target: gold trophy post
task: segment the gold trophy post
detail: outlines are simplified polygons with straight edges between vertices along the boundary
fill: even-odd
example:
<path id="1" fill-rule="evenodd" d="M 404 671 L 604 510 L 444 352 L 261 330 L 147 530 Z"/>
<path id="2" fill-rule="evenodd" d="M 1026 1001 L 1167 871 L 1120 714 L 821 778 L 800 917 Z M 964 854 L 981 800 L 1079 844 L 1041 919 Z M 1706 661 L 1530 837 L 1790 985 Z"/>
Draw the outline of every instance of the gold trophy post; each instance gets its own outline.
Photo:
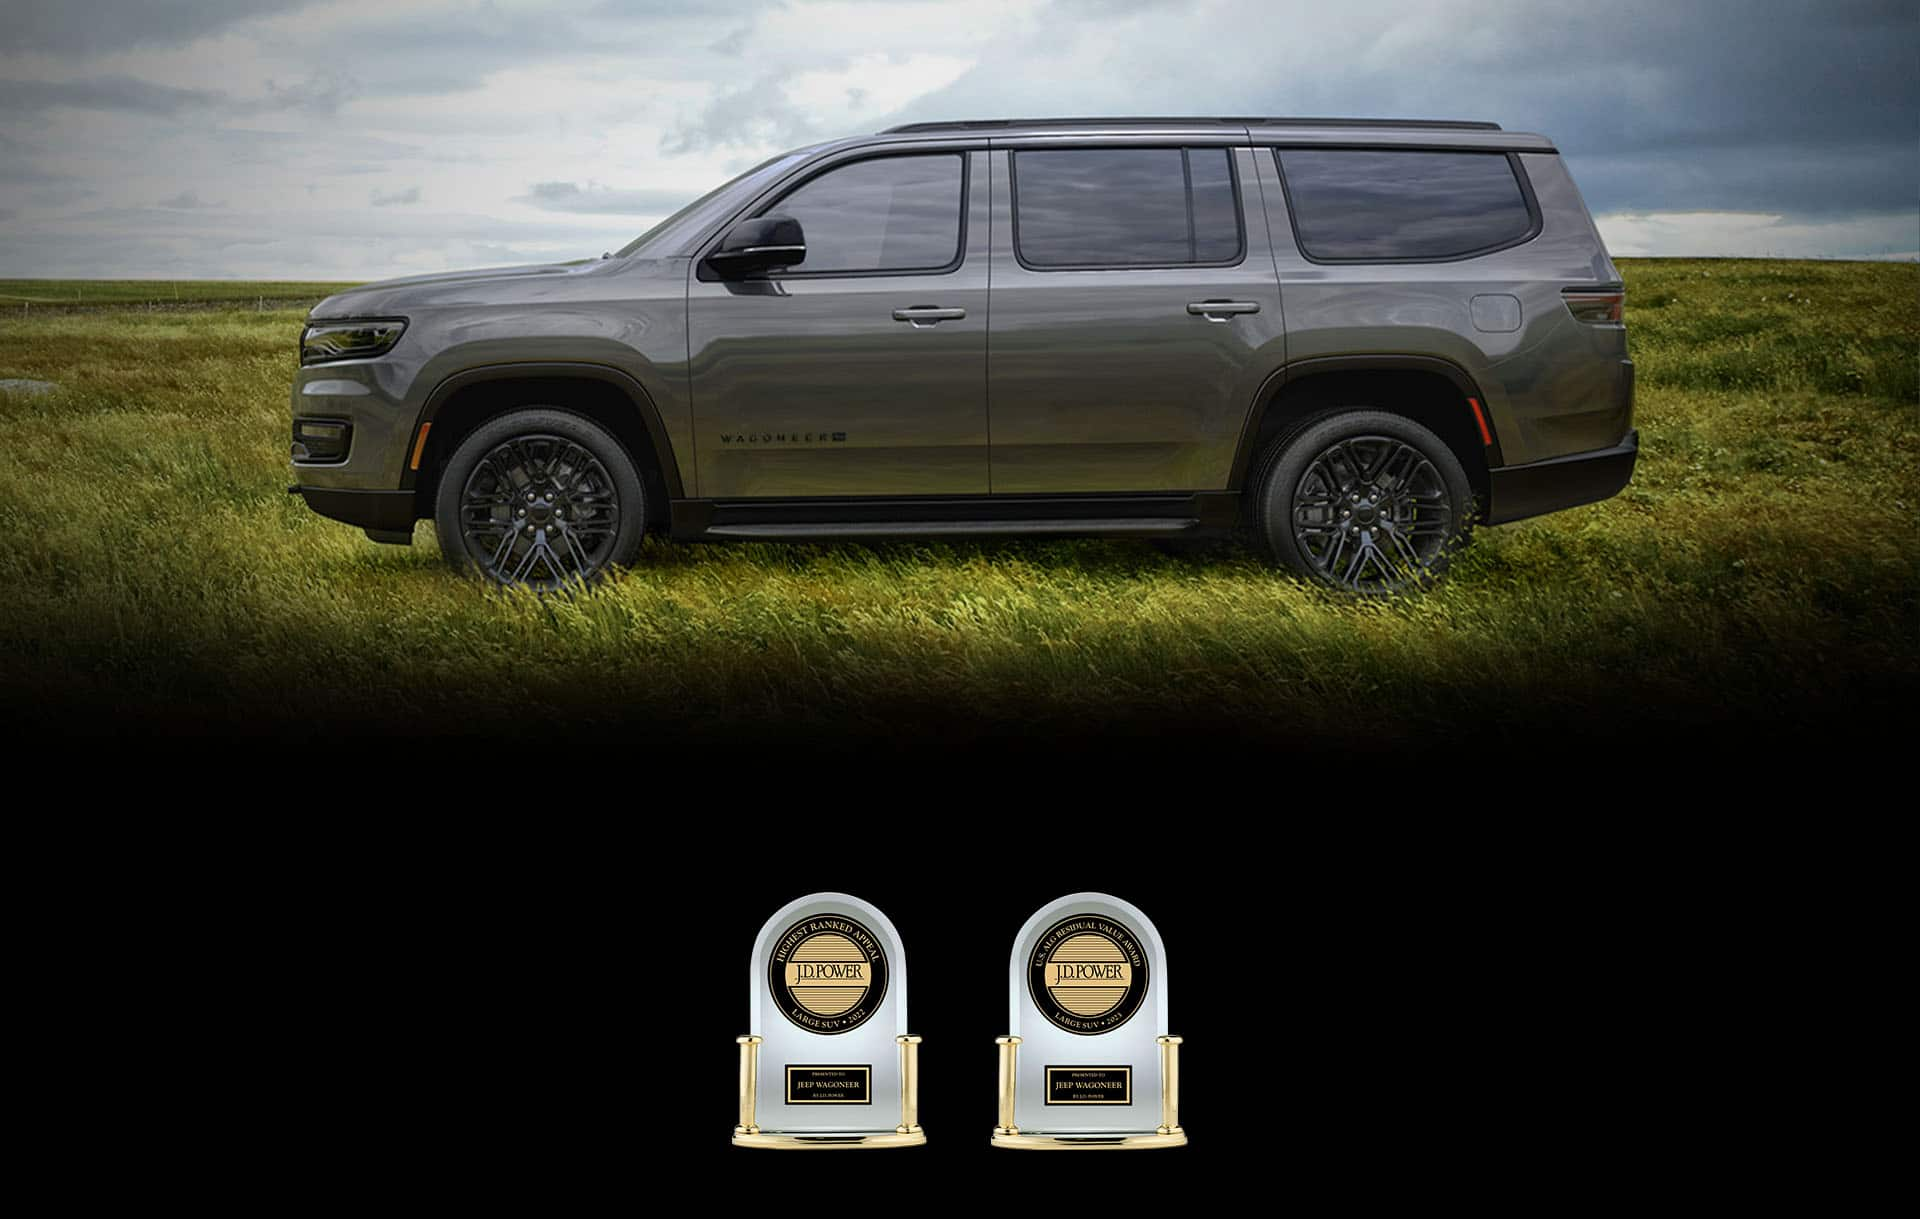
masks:
<path id="1" fill-rule="evenodd" d="M 927 1137 L 918 1122 L 918 1053 L 922 1038 L 916 1035 L 896 1036 L 900 1076 L 901 1122 L 891 1133 L 780 1134 L 762 1131 L 756 1123 L 760 1037 L 752 1034 L 735 1038 L 740 1048 L 739 1118 L 731 1140 L 737 1146 L 776 1149 L 822 1149 L 899 1147 L 924 1145 Z"/>
<path id="2" fill-rule="evenodd" d="M 1044 1134 L 1022 1133 L 1015 1123 L 1018 1049 L 1023 1040 L 1018 1035 L 995 1038 L 999 1049 L 999 1119 L 991 1139 L 993 1146 L 1033 1150 L 1151 1149 L 1186 1145 L 1186 1134 L 1178 1123 L 1178 1065 L 1181 1036 L 1156 1037 L 1161 1067 L 1160 1126 L 1151 1134 Z"/>

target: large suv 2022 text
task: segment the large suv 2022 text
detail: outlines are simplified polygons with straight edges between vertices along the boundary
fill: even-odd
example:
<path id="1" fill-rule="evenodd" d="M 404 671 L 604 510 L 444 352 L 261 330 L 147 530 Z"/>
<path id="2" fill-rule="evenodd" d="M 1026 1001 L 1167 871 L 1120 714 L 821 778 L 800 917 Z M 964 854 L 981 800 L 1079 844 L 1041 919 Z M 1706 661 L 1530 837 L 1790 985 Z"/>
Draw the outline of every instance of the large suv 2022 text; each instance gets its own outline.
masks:
<path id="1" fill-rule="evenodd" d="M 1257 118 L 992 121 L 917 124 L 786 153 L 743 173 L 600 261 L 420 277 L 360 287 L 323 300 L 308 319 L 292 399 L 295 488 L 316 511 L 400 543 L 428 516 L 450 561 L 503 582 L 552 587 L 632 562 L 648 530 L 682 540 L 1063 535 L 1191 539 L 1239 534 L 1305 577 L 1361 592 L 1393 592 L 1430 582 L 1476 523 L 1500 523 L 1606 498 L 1627 484 L 1637 456 L 1620 278 L 1553 144 L 1488 123 Z"/>

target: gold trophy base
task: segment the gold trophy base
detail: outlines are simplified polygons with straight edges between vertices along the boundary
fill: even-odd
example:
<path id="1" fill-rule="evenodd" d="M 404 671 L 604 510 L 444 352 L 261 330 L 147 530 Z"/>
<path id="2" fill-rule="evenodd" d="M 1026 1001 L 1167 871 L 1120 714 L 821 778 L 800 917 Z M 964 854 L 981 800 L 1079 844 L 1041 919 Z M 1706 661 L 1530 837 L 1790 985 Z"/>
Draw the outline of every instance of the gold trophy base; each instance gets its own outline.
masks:
<path id="1" fill-rule="evenodd" d="M 755 1123 L 759 1072 L 759 1047 L 764 1039 L 755 1034 L 735 1038 L 740 1048 L 740 1123 L 734 1127 L 731 1142 L 734 1146 L 782 1150 L 817 1150 L 914 1147 L 926 1144 L 924 1129 L 918 1124 L 918 1050 L 922 1037 L 904 1034 L 895 1037 L 898 1049 L 902 1124 L 890 1130 L 805 1133 L 764 1131 Z"/>
<path id="2" fill-rule="evenodd" d="M 1148 1149 L 1184 1146 L 1188 1141 L 1183 1128 L 1175 1127 L 1169 1130 L 1146 1133 L 1097 1133 L 1059 1134 L 1024 1133 L 1016 1129 L 1010 1130 L 995 1128 L 991 1140 L 992 1146 L 1031 1150 L 1085 1150 Z"/>
<path id="3" fill-rule="evenodd" d="M 919 1126 L 887 1132 L 845 1132 L 810 1134 L 791 1134 L 749 1130 L 735 1126 L 731 1142 L 736 1146 L 772 1149 L 809 1150 L 910 1147 L 923 1145 L 927 1142 L 924 1132 Z"/>
<path id="4" fill-rule="evenodd" d="M 1184 1038 L 1168 1035 L 1157 1036 L 1161 1071 L 1161 1125 L 1152 1131 L 1133 1131 L 1062 1133 L 1022 1132 L 1015 1124 L 1018 1052 L 1023 1039 L 1015 1034 L 996 1038 L 999 1049 L 999 1124 L 992 1130 L 992 1146 L 1028 1150 L 1141 1150 L 1185 1146 L 1189 1140 L 1178 1122 L 1179 1050 Z"/>

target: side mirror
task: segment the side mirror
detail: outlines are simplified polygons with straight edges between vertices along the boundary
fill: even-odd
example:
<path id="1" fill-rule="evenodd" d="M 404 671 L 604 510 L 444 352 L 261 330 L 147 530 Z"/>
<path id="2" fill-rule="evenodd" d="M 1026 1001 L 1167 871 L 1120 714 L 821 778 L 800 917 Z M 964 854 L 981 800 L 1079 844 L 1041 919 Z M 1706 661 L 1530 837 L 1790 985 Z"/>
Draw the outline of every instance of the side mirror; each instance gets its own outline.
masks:
<path id="1" fill-rule="evenodd" d="M 787 216 L 770 215 L 738 222 L 723 238 L 720 244 L 706 259 L 721 274 L 736 275 L 798 264 L 806 257 L 806 247 L 802 227 L 798 220 Z"/>

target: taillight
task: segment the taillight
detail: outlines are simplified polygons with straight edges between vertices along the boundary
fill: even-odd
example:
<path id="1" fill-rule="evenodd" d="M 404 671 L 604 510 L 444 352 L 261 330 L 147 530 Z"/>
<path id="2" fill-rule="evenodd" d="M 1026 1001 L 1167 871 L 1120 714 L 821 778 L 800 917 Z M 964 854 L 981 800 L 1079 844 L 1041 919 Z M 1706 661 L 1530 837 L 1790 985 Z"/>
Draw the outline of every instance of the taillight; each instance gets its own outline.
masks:
<path id="1" fill-rule="evenodd" d="M 1624 289 L 1565 289 L 1562 294 L 1569 312 L 1579 321 L 1589 324 L 1619 324 L 1623 322 Z"/>

